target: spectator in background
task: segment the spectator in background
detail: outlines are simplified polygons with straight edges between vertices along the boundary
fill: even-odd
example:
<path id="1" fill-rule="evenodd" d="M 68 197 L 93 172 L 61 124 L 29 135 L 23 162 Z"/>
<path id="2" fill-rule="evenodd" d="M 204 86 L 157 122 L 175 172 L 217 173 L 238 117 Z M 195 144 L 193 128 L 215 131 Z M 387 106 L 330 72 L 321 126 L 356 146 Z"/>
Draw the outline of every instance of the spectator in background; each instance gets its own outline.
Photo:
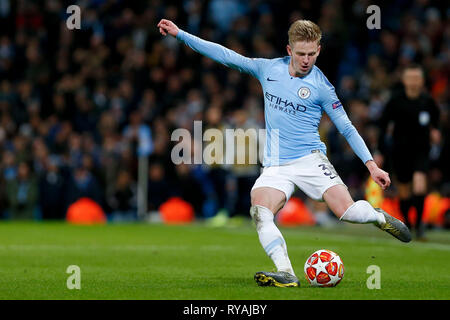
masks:
<path id="1" fill-rule="evenodd" d="M 215 26 L 220 33 L 220 36 L 224 36 L 228 32 L 231 27 L 233 22 L 239 17 L 245 14 L 248 10 L 247 3 L 245 2 L 234 0 L 212 0 L 209 5 L 209 16 L 211 21 Z"/>
<path id="2" fill-rule="evenodd" d="M 225 151 L 226 146 L 223 143 L 222 149 L 218 148 L 214 149 L 214 154 L 204 153 L 204 161 L 210 164 L 208 167 L 208 173 L 215 192 L 217 196 L 217 203 L 218 211 L 216 216 L 223 216 L 227 218 L 234 213 L 237 195 L 237 188 L 235 178 L 234 176 L 225 163 Z M 218 96 L 205 112 L 204 120 L 205 126 L 204 130 L 207 131 L 208 129 L 219 130 L 224 137 L 225 135 L 225 131 L 228 126 L 223 116 L 223 100 Z"/>
<path id="3" fill-rule="evenodd" d="M 193 206 L 195 213 L 196 217 L 203 217 L 203 204 L 205 200 L 205 196 L 203 192 L 202 187 L 200 183 L 193 175 L 191 171 L 191 166 L 187 164 L 182 163 L 176 166 L 176 179 L 173 184 L 174 190 L 174 195 L 179 197 L 188 202 Z"/>
<path id="4" fill-rule="evenodd" d="M 417 214 L 415 229 L 417 238 L 424 239 L 424 232 L 422 224 L 422 217 L 424 206 L 424 199 L 427 193 L 427 174 L 429 167 L 430 139 L 436 141 L 440 140 L 439 123 L 439 109 L 430 95 L 424 92 L 425 75 L 422 67 L 418 65 L 409 65 L 402 71 L 402 83 L 404 87 L 400 92 L 394 94 L 385 107 L 380 120 L 380 130 L 379 147 L 384 156 L 378 155 L 378 163 L 382 165 L 384 157 L 391 155 L 393 172 L 397 182 L 398 193 L 400 200 L 400 209 L 404 217 L 407 227 L 411 226 L 408 215 L 411 206 L 415 207 Z M 387 128 L 390 122 L 393 122 L 392 144 L 389 149 L 385 139 Z"/>
<path id="5" fill-rule="evenodd" d="M 9 206 L 8 202 L 7 187 L 8 181 L 11 181 L 17 178 L 17 167 L 14 153 L 11 151 L 6 149 L 1 153 L 0 172 L 0 217 L 6 217 L 6 212 Z"/>
<path id="6" fill-rule="evenodd" d="M 129 172 L 125 170 L 122 170 L 118 173 L 114 188 L 113 194 L 107 199 L 107 203 L 111 211 L 110 218 L 111 222 L 128 222 L 137 220 L 137 211 L 136 204 L 137 202 L 136 197 L 137 193 L 136 189 L 136 185 L 133 181 L 131 176 Z"/>
<path id="7" fill-rule="evenodd" d="M 58 166 L 59 162 L 55 156 L 52 156 L 46 159 L 45 170 L 42 174 L 39 181 L 39 203 L 42 214 L 42 219 L 46 220 L 49 219 L 64 219 L 65 215 L 65 208 L 64 204 L 65 196 L 65 187 L 66 187 L 63 175 L 62 175 Z"/>
<path id="8" fill-rule="evenodd" d="M 19 134 L 14 137 L 12 145 L 15 158 L 17 162 L 26 162 L 30 160 L 29 143 L 27 142 L 29 142 L 28 138 L 21 134 Z"/>
<path id="9" fill-rule="evenodd" d="M 14 151 L 6 150 L 3 152 L 2 159 L 1 167 L 2 171 L 2 176 L 3 180 L 7 182 L 16 179 L 17 175 L 17 168 L 15 155 Z"/>
<path id="10" fill-rule="evenodd" d="M 151 154 L 153 150 L 153 144 L 152 135 L 150 127 L 142 122 L 142 116 L 139 110 L 134 110 L 130 115 L 129 125 L 126 126 L 123 131 L 123 136 L 126 143 L 130 144 L 135 153 L 141 154 Z"/>
<path id="11" fill-rule="evenodd" d="M 25 162 L 19 162 L 17 173 L 17 178 L 7 182 L 6 190 L 9 207 L 9 218 L 18 220 L 38 218 L 37 208 L 38 200 L 38 186 L 35 178 L 31 173 L 29 164 Z"/>
<path id="12" fill-rule="evenodd" d="M 4 218 L 4 216 L 5 212 L 8 207 L 7 197 L 6 190 L 6 182 L 3 175 L 0 175 L 0 219 Z"/>
<path id="13" fill-rule="evenodd" d="M 161 204 L 168 200 L 172 195 L 172 189 L 170 185 L 166 176 L 166 173 L 162 164 L 158 162 L 150 163 L 149 170 L 148 197 L 148 209 L 151 211 L 157 211 Z"/>
<path id="14" fill-rule="evenodd" d="M 66 194 L 66 198 L 65 209 L 66 209 L 73 203 L 83 197 L 87 197 L 96 202 L 100 205 L 102 205 L 102 194 L 97 180 L 87 168 L 80 164 L 74 170 L 69 182 Z"/>
<path id="15" fill-rule="evenodd" d="M 255 151 L 254 147 L 258 148 L 258 134 L 259 124 L 250 116 L 249 107 L 251 103 L 248 100 L 243 109 L 238 109 L 232 114 L 231 123 L 233 127 L 241 129 L 236 131 L 236 141 L 235 158 L 231 169 L 232 175 L 235 180 L 235 185 L 237 196 L 236 203 L 231 216 L 238 214 L 247 216 L 248 212 L 250 209 L 250 192 L 256 180 L 260 174 L 259 168 L 256 164 L 258 160 L 258 155 Z M 244 155 L 239 152 L 244 150 Z M 251 134 L 251 132 L 256 133 L 256 135 Z M 247 136 L 246 132 L 250 132 Z"/>

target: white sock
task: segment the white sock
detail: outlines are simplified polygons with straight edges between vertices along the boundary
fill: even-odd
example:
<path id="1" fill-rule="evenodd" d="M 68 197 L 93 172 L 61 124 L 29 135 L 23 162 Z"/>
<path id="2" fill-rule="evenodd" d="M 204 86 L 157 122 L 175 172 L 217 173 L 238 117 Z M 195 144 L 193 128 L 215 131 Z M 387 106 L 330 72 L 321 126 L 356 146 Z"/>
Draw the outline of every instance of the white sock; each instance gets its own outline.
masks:
<path id="1" fill-rule="evenodd" d="M 256 228 L 259 238 L 261 244 L 267 254 L 272 260 L 277 268 L 278 271 L 283 271 L 288 272 L 293 275 L 295 275 L 287 252 L 287 247 L 284 238 L 274 222 L 274 214 L 269 209 L 262 206 L 257 205 L 250 208 L 250 213 L 256 225 Z"/>
<path id="2" fill-rule="evenodd" d="M 340 220 L 347 221 L 347 222 L 363 224 L 368 223 L 372 223 L 383 224 L 385 223 L 385 219 L 383 214 L 375 210 L 367 201 L 363 200 L 359 200 L 350 206 L 341 217 Z"/>

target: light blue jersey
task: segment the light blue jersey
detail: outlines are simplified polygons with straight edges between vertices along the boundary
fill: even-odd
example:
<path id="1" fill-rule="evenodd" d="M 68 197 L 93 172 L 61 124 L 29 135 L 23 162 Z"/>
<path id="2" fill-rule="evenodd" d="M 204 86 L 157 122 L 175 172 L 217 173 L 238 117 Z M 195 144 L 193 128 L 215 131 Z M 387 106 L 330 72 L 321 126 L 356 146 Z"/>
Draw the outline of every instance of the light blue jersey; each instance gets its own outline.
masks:
<path id="1" fill-rule="evenodd" d="M 264 94 L 266 136 L 263 165 L 266 166 L 281 165 L 309 154 L 314 150 L 319 150 L 326 154 L 326 146 L 320 139 L 318 128 L 323 112 L 326 112 L 339 131 L 346 139 L 358 157 L 365 163 L 373 159 L 365 143 L 349 119 L 342 105 L 336 95 L 334 87 L 330 83 L 318 67 L 313 66 L 309 74 L 301 78 L 290 76 L 288 69 L 290 61 L 290 56 L 275 59 L 247 58 L 218 44 L 204 40 L 180 30 L 176 38 L 196 51 L 218 62 L 227 66 L 249 74 L 257 78 L 261 84 Z"/>

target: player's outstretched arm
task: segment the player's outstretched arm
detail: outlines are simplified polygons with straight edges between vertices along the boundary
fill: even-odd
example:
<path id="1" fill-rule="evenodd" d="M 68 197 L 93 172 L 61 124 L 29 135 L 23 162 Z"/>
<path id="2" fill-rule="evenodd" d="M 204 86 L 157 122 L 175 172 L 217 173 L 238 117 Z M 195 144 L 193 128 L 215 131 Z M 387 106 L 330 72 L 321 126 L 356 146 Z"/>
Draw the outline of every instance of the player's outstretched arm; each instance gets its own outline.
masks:
<path id="1" fill-rule="evenodd" d="M 234 51 L 212 42 L 204 40 L 180 29 L 171 21 L 163 18 L 157 25 L 161 34 L 165 36 L 170 35 L 189 46 L 195 51 L 203 55 L 229 67 L 249 74 L 259 78 L 262 63 L 267 59 L 253 59 L 242 56 Z"/>

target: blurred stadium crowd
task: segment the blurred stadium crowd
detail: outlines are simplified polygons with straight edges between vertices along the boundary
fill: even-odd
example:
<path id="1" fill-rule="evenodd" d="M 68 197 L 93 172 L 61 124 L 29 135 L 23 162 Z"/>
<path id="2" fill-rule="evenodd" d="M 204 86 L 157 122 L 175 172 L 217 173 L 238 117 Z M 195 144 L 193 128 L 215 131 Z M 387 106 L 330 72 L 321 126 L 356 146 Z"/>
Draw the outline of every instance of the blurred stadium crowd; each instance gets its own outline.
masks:
<path id="1" fill-rule="evenodd" d="M 170 37 L 162 37 L 155 26 L 161 18 L 171 19 L 181 28 L 205 39 L 219 43 L 246 56 L 271 58 L 286 55 L 287 31 L 291 22 L 304 17 L 317 22 L 323 31 L 322 50 L 317 64 L 333 84 L 350 118 L 373 152 L 377 146 L 377 121 L 392 90 L 399 86 L 399 69 L 410 62 L 422 63 L 426 72 L 428 89 L 441 109 L 442 142 L 434 145 L 430 154 L 432 168 L 429 173 L 431 190 L 448 193 L 449 171 L 449 128 L 448 79 L 450 47 L 450 12 L 443 1 L 413 0 L 394 0 L 380 4 L 382 21 L 380 30 L 368 30 L 366 9 L 373 1 L 313 0 L 281 2 L 272 0 L 147 1 L 103 0 L 58 1 L 54 0 L 0 0 L 0 213 L 4 219 L 63 219 L 68 206 L 80 197 L 88 197 L 100 204 L 111 217 L 135 217 L 137 186 L 137 139 L 140 128 L 151 129 L 152 151 L 149 158 L 148 210 L 155 210 L 170 197 L 179 196 L 192 204 L 198 217 L 212 217 L 222 208 L 232 214 L 248 214 L 250 189 L 259 174 L 260 165 L 174 165 L 171 160 L 171 132 L 177 128 L 193 129 L 193 120 L 202 120 L 204 128 L 264 128 L 263 98 L 259 83 L 249 76 L 227 68 L 199 55 Z M 368 176 L 366 169 L 325 115 L 319 130 L 327 146 L 330 159 L 356 199 L 364 197 L 364 184 Z M 81 30 L 68 30 L 66 9 L 71 3 L 81 6 Z"/>

